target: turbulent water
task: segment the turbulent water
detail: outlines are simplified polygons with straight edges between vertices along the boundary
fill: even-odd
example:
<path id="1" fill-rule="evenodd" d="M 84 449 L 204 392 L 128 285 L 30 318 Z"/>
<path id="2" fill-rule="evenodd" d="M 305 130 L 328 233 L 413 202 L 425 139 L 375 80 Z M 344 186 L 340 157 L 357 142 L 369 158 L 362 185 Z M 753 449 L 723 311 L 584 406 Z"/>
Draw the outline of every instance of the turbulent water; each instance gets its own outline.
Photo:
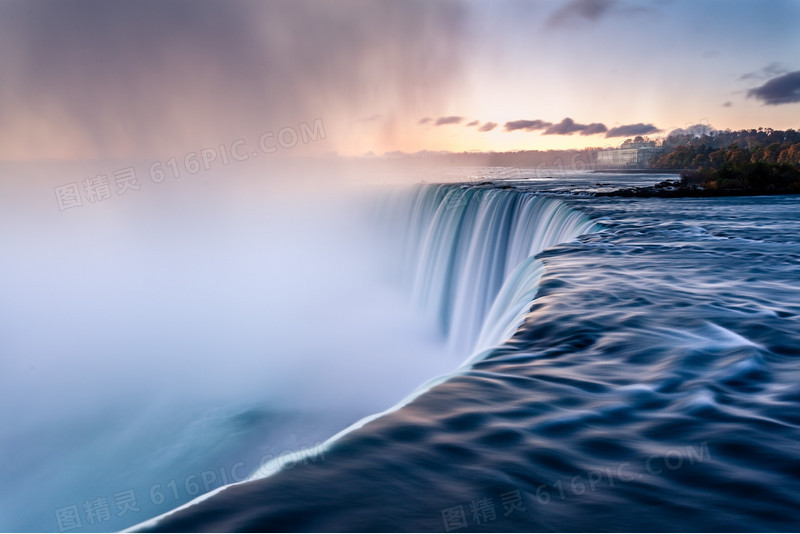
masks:
<path id="1" fill-rule="evenodd" d="M 305 456 L 269 469 L 266 477 L 232 486 L 145 526 L 154 530 L 485 531 L 535 530 L 578 531 L 702 531 L 799 530 L 800 471 L 800 200 L 797 196 L 712 199 L 608 199 L 552 194 L 578 185 L 590 190 L 587 180 L 576 176 L 573 183 L 505 182 L 501 185 L 424 185 L 392 198 L 379 210 L 387 224 L 389 249 L 401 252 L 396 273 L 452 345 L 465 352 L 465 364 L 419 390 L 395 409 L 356 425 Z"/>
<path id="2" fill-rule="evenodd" d="M 627 184 L 659 181 L 661 177 L 584 174 L 555 179 L 484 168 L 458 172 L 472 182 L 406 187 L 370 200 L 370 218 L 352 221 L 355 206 L 346 196 L 255 194 L 250 186 L 212 181 L 166 185 L 133 202 L 92 206 L 50 217 L 38 191 L 0 213 L 5 231 L 0 317 L 2 447 L 1 530 L 105 531 L 124 527 L 169 531 L 428 531 L 799 530 L 800 476 L 800 197 L 699 199 L 598 199 L 589 193 Z"/>

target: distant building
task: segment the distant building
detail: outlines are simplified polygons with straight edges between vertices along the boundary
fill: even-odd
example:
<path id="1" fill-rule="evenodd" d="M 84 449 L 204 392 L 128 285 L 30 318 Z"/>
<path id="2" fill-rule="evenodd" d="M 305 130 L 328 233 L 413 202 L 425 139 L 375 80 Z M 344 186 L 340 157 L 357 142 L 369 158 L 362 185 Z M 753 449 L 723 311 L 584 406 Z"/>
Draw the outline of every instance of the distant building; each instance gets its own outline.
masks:
<path id="1" fill-rule="evenodd" d="M 645 140 L 642 136 L 638 136 L 632 140 L 630 138 L 623 142 L 619 148 L 615 149 L 605 149 L 597 151 L 596 167 L 600 168 L 646 168 L 650 160 L 655 156 L 664 150 L 656 145 L 655 141 Z"/>

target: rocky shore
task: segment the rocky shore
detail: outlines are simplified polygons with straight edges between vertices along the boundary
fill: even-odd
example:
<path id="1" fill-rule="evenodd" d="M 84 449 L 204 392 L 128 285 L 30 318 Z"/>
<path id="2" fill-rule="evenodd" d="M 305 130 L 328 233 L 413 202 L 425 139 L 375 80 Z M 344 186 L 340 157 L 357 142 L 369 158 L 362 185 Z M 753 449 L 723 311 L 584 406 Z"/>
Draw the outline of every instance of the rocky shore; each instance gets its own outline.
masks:
<path id="1" fill-rule="evenodd" d="M 687 184 L 678 180 L 666 180 L 652 186 L 623 188 L 614 190 L 594 193 L 598 197 L 624 197 L 647 198 L 657 197 L 662 198 L 681 198 L 757 196 L 784 194 L 798 194 L 798 191 L 791 189 L 787 190 L 775 188 L 756 189 L 752 188 L 719 188 L 713 189 L 693 184 Z"/>

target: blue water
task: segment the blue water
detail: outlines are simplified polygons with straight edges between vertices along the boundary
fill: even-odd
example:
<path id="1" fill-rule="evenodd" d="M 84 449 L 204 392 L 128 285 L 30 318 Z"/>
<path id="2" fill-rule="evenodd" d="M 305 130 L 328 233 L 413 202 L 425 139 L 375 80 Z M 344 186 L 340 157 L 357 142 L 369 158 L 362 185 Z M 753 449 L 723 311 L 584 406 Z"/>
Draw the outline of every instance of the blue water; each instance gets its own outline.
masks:
<path id="1" fill-rule="evenodd" d="M 318 457 L 254 481 L 235 485 L 147 526 L 156 530 L 447 531 L 728 531 L 797 530 L 800 481 L 800 200 L 797 196 L 717 199 L 601 199 L 562 193 L 574 184 L 590 192 L 597 175 L 552 182 L 515 181 L 489 185 L 420 186 L 393 199 L 382 210 L 402 257 L 391 260 L 424 309 L 457 345 L 466 337 L 478 347 L 459 369 L 430 385 L 398 407 L 328 442 Z M 494 295 L 513 308 L 530 296 L 521 313 L 492 309 Z M 480 350 L 481 330 L 496 332 L 493 349 Z M 537 240 L 533 257 L 526 260 L 525 245 Z M 478 316 L 500 324 L 479 326 Z M 502 322 L 513 334 L 504 338 Z"/>
<path id="2" fill-rule="evenodd" d="M 42 278 L 25 274 L 44 260 L 5 266 L 19 282 L 0 286 L 7 300 L 2 349 L 27 358 L 4 361 L 3 477 L 1 529 L 58 530 L 58 512 L 74 505 L 82 523 L 70 532 L 127 528 L 209 492 L 188 506 L 137 527 L 165 531 L 698 531 L 799 530 L 800 459 L 800 198 L 633 199 L 593 198 L 592 191 L 662 180 L 663 176 L 574 175 L 548 178 L 494 168 L 454 173 L 451 184 L 405 187 L 368 198 L 369 213 L 354 226 L 333 224 L 339 217 L 306 219 L 322 205 L 293 216 L 291 209 L 264 220 L 262 205 L 242 212 L 243 200 L 235 199 L 235 216 L 211 202 L 199 218 L 178 226 L 157 252 L 183 261 L 174 272 L 146 254 L 151 245 L 131 230 L 117 256 L 113 236 L 73 257 L 62 244 L 81 220 L 62 218 L 50 244 L 63 275 L 32 305 L 31 293 Z M 102 382 L 46 382 L 61 402 L 43 403 L 41 352 L 67 358 L 49 371 L 66 376 L 81 358 L 78 351 L 114 355 Z M 163 283 L 120 290 L 112 273 L 97 293 L 68 291 L 87 255 L 107 272 L 167 273 Z M 79 305 L 105 330 L 133 323 L 150 335 L 85 341 Z M 61 343 L 24 338 L 15 331 L 38 316 Z M 90 517 L 84 504 L 106 498 L 111 517 Z M 4 244 L 24 260 L 28 239 L 23 235 Z M 136 493 L 136 509 L 117 514 L 127 491 Z M 158 299 L 185 304 L 142 315 Z M 36 412 L 61 414 L 57 421 L 34 425 Z M 118 316 L 102 316 L 110 292 Z M 216 221 L 201 233 L 195 227 L 205 219 Z M 186 243 L 201 236 L 205 247 Z"/>

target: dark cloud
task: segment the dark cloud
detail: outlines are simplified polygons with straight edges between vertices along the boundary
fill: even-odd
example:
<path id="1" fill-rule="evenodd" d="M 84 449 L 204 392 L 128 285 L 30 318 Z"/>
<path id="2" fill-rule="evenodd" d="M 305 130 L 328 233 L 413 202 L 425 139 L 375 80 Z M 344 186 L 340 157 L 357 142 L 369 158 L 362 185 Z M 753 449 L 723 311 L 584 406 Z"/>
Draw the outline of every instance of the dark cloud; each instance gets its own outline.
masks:
<path id="1" fill-rule="evenodd" d="M 607 130 L 606 126 L 602 123 L 582 124 L 576 123 L 570 118 L 565 118 L 559 123 L 551 126 L 545 130 L 544 135 L 570 135 L 579 131 L 582 135 L 589 135 L 606 132 Z"/>
<path id="2" fill-rule="evenodd" d="M 472 121 L 465 126 L 470 127 L 475 126 L 479 124 L 479 122 L 478 120 L 474 120 Z"/>
<path id="3" fill-rule="evenodd" d="M 429 123 L 433 120 L 432 119 L 431 117 L 424 117 L 426 118 L 421 118 L 417 123 L 421 125 Z"/>
<path id="4" fill-rule="evenodd" d="M 607 128 L 604 124 L 600 123 L 591 123 L 584 128 L 580 133 L 580 134 L 585 136 L 597 134 L 607 132 Z"/>
<path id="5" fill-rule="evenodd" d="M 723 106 L 721 107 L 732 107 L 732 105 L 733 105 L 731 101 L 727 101 L 721 105 Z"/>
<path id="6" fill-rule="evenodd" d="M 628 15 L 646 13 L 652 10 L 646 6 L 638 4 L 631 4 L 618 0 L 573 0 L 568 3 L 556 11 L 547 21 L 548 26 L 560 26 L 575 22 L 586 21 L 595 22 L 606 16 L 613 14 Z"/>
<path id="7" fill-rule="evenodd" d="M 617 137 L 626 137 L 640 135 L 645 135 L 662 131 L 652 124 L 636 123 L 638 124 L 625 125 L 612 128 L 607 131 L 605 136 L 606 138 Z"/>
<path id="8" fill-rule="evenodd" d="M 505 130 L 510 132 L 517 130 L 522 130 L 531 131 L 544 129 L 552 126 L 552 123 L 536 119 L 538 120 L 518 120 L 507 122 L 504 126 Z"/>
<path id="9" fill-rule="evenodd" d="M 594 21 L 606 14 L 618 3 L 618 0 L 573 0 L 562 7 L 551 16 L 550 23 L 555 24 L 561 24 L 576 19 L 582 19 Z"/>
<path id="10" fill-rule="evenodd" d="M 560 123 L 552 125 L 543 132 L 543 135 L 569 135 L 582 130 L 587 126 L 585 125 L 577 124 L 570 118 L 564 118 Z"/>
<path id="11" fill-rule="evenodd" d="M 766 80 L 789 72 L 778 62 L 773 62 L 758 70 L 744 74 L 739 77 L 740 80 Z"/>
<path id="12" fill-rule="evenodd" d="M 103 157 L 164 154 L 177 150 L 194 150 L 198 144 L 227 141 L 321 117 L 327 124 L 345 123 L 379 108 L 384 117 L 416 115 L 417 109 L 445 103 L 450 90 L 458 85 L 462 71 L 467 8 L 457 2 L 389 1 L 320 3 L 303 0 L 276 2 L 219 2 L 208 0 L 144 0 L 109 2 L 105 0 L 9 0 L 0 3 L 0 159 L 12 143 L 28 152 L 27 157 L 52 157 L 54 147 L 61 146 L 72 155 Z"/>
<path id="13" fill-rule="evenodd" d="M 491 131 L 496 128 L 499 124 L 492 122 L 485 122 L 479 129 L 479 131 L 483 132 L 487 132 Z"/>
<path id="14" fill-rule="evenodd" d="M 436 120 L 435 125 L 437 126 L 454 124 L 458 124 L 462 122 L 463 117 L 457 116 L 449 116 L 445 117 L 441 117 Z"/>
<path id="15" fill-rule="evenodd" d="M 747 96 L 761 101 L 767 105 L 776 105 L 794 103 L 800 102 L 800 71 L 794 71 L 782 75 L 772 79 L 760 86 L 752 89 L 748 91 Z"/>

